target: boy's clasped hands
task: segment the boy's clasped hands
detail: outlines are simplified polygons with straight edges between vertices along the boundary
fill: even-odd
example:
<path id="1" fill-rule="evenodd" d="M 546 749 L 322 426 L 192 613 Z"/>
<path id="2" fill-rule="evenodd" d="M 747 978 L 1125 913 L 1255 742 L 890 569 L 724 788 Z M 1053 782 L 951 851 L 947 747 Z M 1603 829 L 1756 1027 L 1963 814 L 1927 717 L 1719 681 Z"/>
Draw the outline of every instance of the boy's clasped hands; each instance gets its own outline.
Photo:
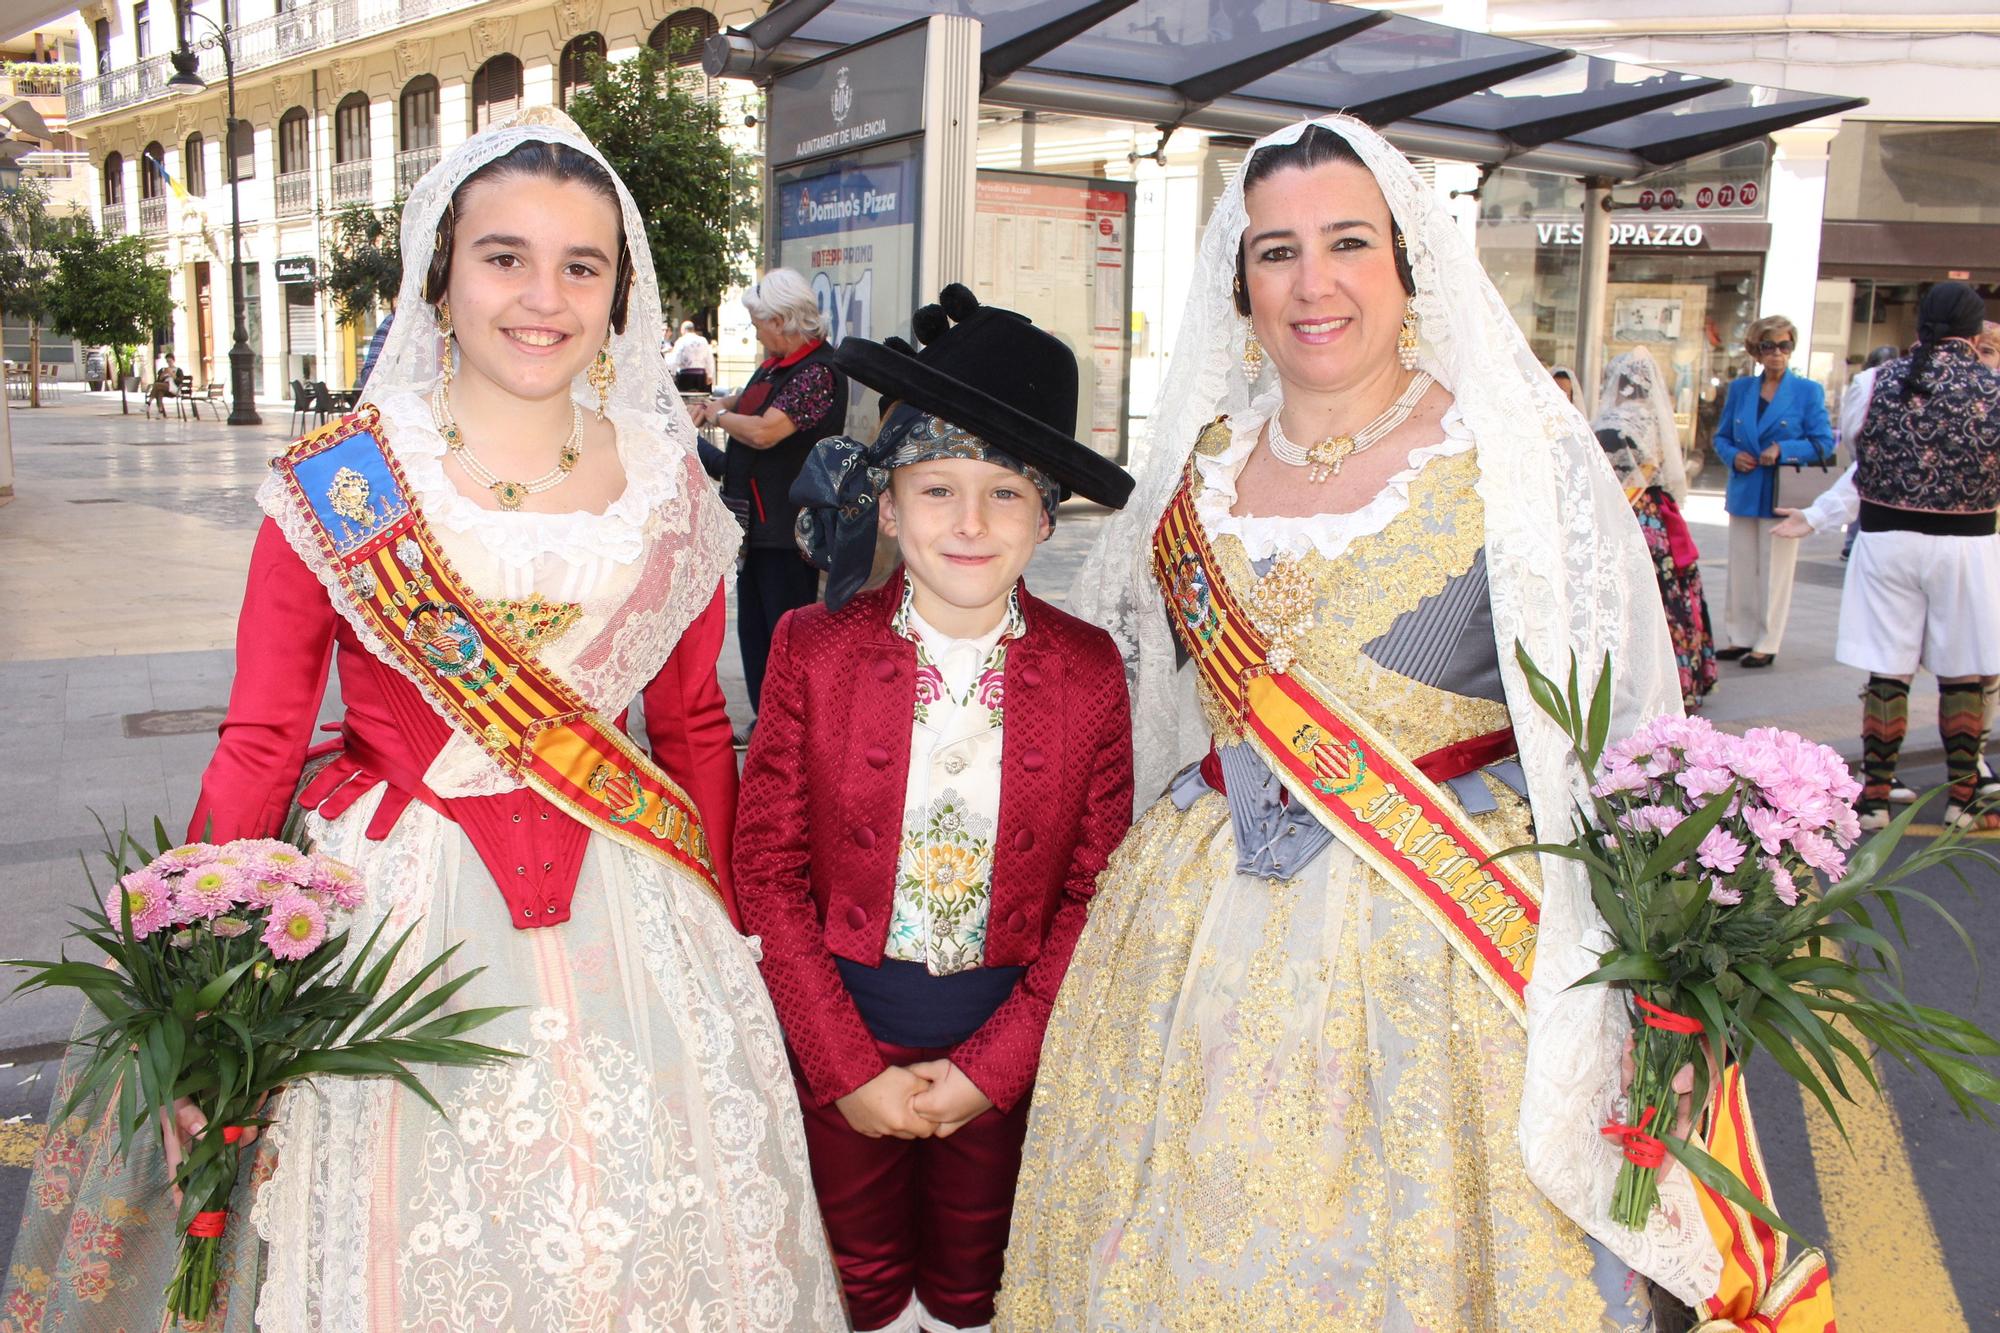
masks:
<path id="1" fill-rule="evenodd" d="M 870 1138 L 891 1137 L 906 1139 L 947 1137 L 994 1105 L 950 1059 L 937 1059 L 904 1066 L 891 1066 L 834 1104 L 855 1131 Z"/>

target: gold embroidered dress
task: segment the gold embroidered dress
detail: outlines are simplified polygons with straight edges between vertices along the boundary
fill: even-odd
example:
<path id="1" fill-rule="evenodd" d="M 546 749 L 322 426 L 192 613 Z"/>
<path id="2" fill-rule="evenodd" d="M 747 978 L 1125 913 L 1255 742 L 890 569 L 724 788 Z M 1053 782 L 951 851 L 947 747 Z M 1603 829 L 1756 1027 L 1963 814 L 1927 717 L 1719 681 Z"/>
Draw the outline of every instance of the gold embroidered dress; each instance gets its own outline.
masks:
<path id="1" fill-rule="evenodd" d="M 1024 1160 L 996 1328 L 1011 1330 L 1417 1330 L 1646 1328 L 1643 1300 L 1628 1296 L 1626 1270 L 1601 1254 L 1526 1178 L 1517 1139 L 1525 1040 L 1522 1027 L 1409 898 L 1271 793 L 1261 823 L 1231 813 L 1261 768 L 1211 699 L 1201 699 L 1232 798 L 1188 772 L 1143 817 L 1108 866 L 1049 1026 Z M 1471 436 L 1452 411 L 1441 443 L 1419 451 L 1366 510 L 1324 521 L 1243 519 L 1229 514 L 1235 479 L 1262 420 L 1212 425 L 1196 446 L 1195 499 L 1224 577 L 1246 606 L 1284 613 L 1284 591 L 1308 591 L 1310 628 L 1288 638 L 1297 660 L 1410 757 L 1507 727 L 1485 590 L 1484 524 Z M 1499 847 L 1528 840 L 1527 804 L 1489 770 L 1458 782 L 1468 814 Z M 1491 681 L 1464 694 L 1425 680 L 1472 681 Z M 1303 865 L 1286 847 L 1317 841 Z"/>

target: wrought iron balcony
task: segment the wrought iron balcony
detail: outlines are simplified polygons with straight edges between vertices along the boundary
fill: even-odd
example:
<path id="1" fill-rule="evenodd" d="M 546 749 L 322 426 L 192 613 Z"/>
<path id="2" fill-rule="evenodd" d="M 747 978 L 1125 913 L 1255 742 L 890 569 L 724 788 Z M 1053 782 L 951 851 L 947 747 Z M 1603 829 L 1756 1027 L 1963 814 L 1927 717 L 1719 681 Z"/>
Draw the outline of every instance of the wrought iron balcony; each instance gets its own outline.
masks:
<path id="1" fill-rule="evenodd" d="M 167 200 L 163 195 L 149 198 L 141 198 L 139 202 L 140 228 L 142 234 L 153 235 L 164 234 L 167 229 Z"/>
<path id="2" fill-rule="evenodd" d="M 408 150 L 397 153 L 395 168 L 395 188 L 398 198 L 406 196 L 419 180 L 439 160 L 440 150 L 438 146 L 432 146 Z"/>
<path id="3" fill-rule="evenodd" d="M 276 212 L 279 217 L 293 217 L 309 215 L 312 210 L 311 174 L 308 169 L 279 174 L 275 179 L 276 189 Z"/>
<path id="4" fill-rule="evenodd" d="M 372 159 L 333 164 L 331 174 L 330 203 L 337 208 L 358 204 L 365 205 L 372 201 L 373 182 Z"/>
<path id="5" fill-rule="evenodd" d="M 123 202 L 103 205 L 102 214 L 103 231 L 108 235 L 116 237 L 128 234 L 130 227 L 127 209 Z"/>
<path id="6" fill-rule="evenodd" d="M 487 0 L 309 0 L 294 9 L 234 27 L 230 38 L 235 71 L 240 76 L 364 38 L 375 38 L 393 30 L 437 16 L 481 7 Z M 171 70 L 169 53 L 161 53 L 100 76 L 72 84 L 64 90 L 68 119 L 72 124 L 163 96 Z M 222 52 L 213 46 L 199 49 L 198 74 L 217 87 L 224 79 Z"/>

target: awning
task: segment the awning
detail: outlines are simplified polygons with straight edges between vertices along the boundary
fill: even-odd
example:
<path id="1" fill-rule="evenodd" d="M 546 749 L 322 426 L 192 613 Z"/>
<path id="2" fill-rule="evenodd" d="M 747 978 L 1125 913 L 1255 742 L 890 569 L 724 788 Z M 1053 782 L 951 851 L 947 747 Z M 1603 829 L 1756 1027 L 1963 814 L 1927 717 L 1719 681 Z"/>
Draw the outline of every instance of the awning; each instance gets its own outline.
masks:
<path id="1" fill-rule="evenodd" d="M 1631 65 L 1374 10 L 1306 0 L 944 0 L 784 0 L 754 24 L 712 38 L 704 58 L 710 74 L 761 77 L 937 13 L 959 13 L 982 21 L 982 103 L 1236 134 L 1262 134 L 1306 115 L 1343 110 L 1375 125 L 1407 152 L 1490 165 L 1508 165 L 1617 180 L 1762 137 L 1776 130 L 1865 105 L 1867 99 L 1819 96 Z"/>

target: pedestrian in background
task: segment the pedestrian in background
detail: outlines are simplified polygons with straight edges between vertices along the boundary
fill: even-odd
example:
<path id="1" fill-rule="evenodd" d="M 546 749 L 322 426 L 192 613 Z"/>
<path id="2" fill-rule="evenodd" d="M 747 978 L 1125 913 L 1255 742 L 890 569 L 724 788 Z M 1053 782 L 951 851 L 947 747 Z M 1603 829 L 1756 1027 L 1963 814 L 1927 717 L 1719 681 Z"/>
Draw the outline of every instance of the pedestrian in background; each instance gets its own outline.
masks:
<path id="1" fill-rule="evenodd" d="M 696 426 L 719 425 L 729 437 L 724 457 L 723 496 L 745 524 L 748 536 L 738 581 L 738 634 L 751 706 L 758 707 L 773 630 L 785 612 L 818 600 L 818 571 L 799 554 L 793 533 L 798 509 L 789 494 L 814 443 L 844 431 L 849 387 L 825 340 L 826 323 L 808 282 L 794 270 L 774 268 L 744 294 L 743 303 L 767 357 L 740 392 L 693 407 Z"/>
<path id="2" fill-rule="evenodd" d="M 692 320 L 684 320 L 679 327 L 679 338 L 674 342 L 669 358 L 669 369 L 679 390 L 685 392 L 709 392 L 716 378 L 717 364 L 713 346 Z"/>
<path id="3" fill-rule="evenodd" d="M 1843 408 L 1843 434 L 1855 442 L 1856 464 L 1848 476 L 1804 511 L 1786 511 L 1776 534 L 1781 540 L 1830 527 L 1858 513 L 1861 527 L 1845 581 L 1836 651 L 1839 662 L 1871 672 L 1863 694 L 1863 792 L 1858 806 L 1863 828 L 1886 827 L 1900 749 L 1907 733 L 1909 682 L 1920 664 L 1939 678 L 1938 724 L 1951 784 L 1946 823 L 2000 829 L 2000 816 L 1977 813 L 1986 683 L 2000 672 L 2000 535 L 1996 535 L 1996 510 L 2000 510 L 2000 374 L 1983 363 L 1974 343 L 1982 331 L 1985 303 L 1969 284 L 1948 281 L 1932 288 L 1919 303 L 1918 344 L 1913 353 L 1861 374 Z"/>
<path id="4" fill-rule="evenodd" d="M 1694 714 L 1716 682 L 1717 668 L 1708 611 L 1698 564 L 1699 552 L 1679 507 L 1688 493 L 1685 460 L 1672 407 L 1672 393 L 1658 364 L 1643 345 L 1612 359 L 1607 367 L 1592 427 L 1630 501 L 1650 556 L 1666 616 L 1685 710 Z"/>
<path id="5" fill-rule="evenodd" d="M 1746 669 L 1772 666 L 1781 645 L 1790 606 L 1797 553 L 1797 542 L 1774 538 L 1776 469 L 1779 463 L 1817 463 L 1832 457 L 1834 442 L 1822 387 L 1787 368 L 1797 341 L 1797 327 L 1784 316 L 1768 316 L 1753 323 L 1745 334 L 1744 349 L 1761 367 L 1758 373 L 1738 378 L 1729 385 L 1714 440 L 1715 453 L 1730 470 L 1725 505 L 1729 518 L 1728 591 L 1724 630 L 1729 646 L 1716 653 L 1721 660 L 1740 660 Z"/>

